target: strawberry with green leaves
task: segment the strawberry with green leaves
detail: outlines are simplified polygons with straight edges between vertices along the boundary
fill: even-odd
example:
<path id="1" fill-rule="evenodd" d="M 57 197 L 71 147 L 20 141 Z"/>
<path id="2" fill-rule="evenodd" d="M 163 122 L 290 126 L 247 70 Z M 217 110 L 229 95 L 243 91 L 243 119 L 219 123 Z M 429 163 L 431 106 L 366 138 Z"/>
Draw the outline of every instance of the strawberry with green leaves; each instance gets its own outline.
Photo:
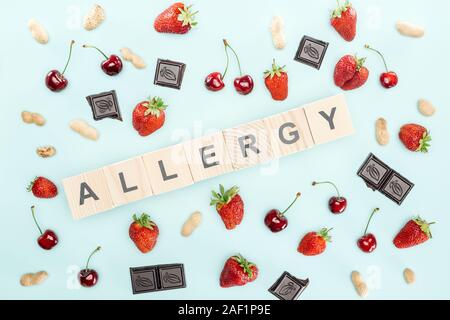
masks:
<path id="1" fill-rule="evenodd" d="M 400 249 L 412 247 L 428 241 L 432 236 L 430 228 L 430 225 L 434 224 L 434 222 L 429 223 L 419 217 L 417 217 L 408 221 L 405 225 L 399 232 L 394 239 L 393 242 L 395 246 Z"/>
<path id="2" fill-rule="evenodd" d="M 355 38 L 356 34 L 357 13 L 350 2 L 346 1 L 344 5 L 340 4 L 339 0 L 337 0 L 338 6 L 333 12 L 330 21 L 335 30 L 340 34 L 343 39 L 347 41 L 351 41 Z"/>
<path id="3" fill-rule="evenodd" d="M 39 177 L 35 177 L 30 183 L 28 187 L 27 186 L 27 191 L 30 192 L 31 191 L 35 197 L 40 198 L 52 198 L 57 196 L 58 192 L 58 190 L 55 184 L 50 180 L 44 177 L 40 176 Z"/>
<path id="4" fill-rule="evenodd" d="M 318 255 L 324 252 L 326 248 L 326 243 L 331 241 L 331 236 L 329 236 L 329 232 L 333 229 L 322 228 L 319 232 L 310 232 L 305 235 L 302 239 L 297 249 L 298 252 L 306 256 L 313 256 Z"/>
<path id="5" fill-rule="evenodd" d="M 157 32 L 164 33 L 186 34 L 191 28 L 197 25 L 197 23 L 195 20 L 195 16 L 197 12 L 192 12 L 191 9 L 192 6 L 186 6 L 184 3 L 179 2 L 175 3 L 158 15 L 154 22 L 154 27 Z"/>
<path id="6" fill-rule="evenodd" d="M 151 134 L 162 127 L 165 121 L 165 114 L 164 110 L 168 107 L 160 97 L 155 97 L 151 98 L 149 97 L 147 101 L 143 101 L 136 105 L 132 115 L 132 121 L 134 129 L 138 131 L 139 135 L 143 136 L 147 136 Z"/>
<path id="7" fill-rule="evenodd" d="M 253 281 L 257 278 L 258 274 L 258 270 L 257 266 L 253 263 L 246 260 L 242 255 L 238 254 L 227 259 L 224 266 L 220 276 L 220 287 L 226 288 L 236 286 L 242 286 L 248 283 Z"/>
<path id="8" fill-rule="evenodd" d="M 226 229 L 230 230 L 234 228 L 241 223 L 244 213 L 244 203 L 242 199 L 239 194 L 239 189 L 236 185 L 226 191 L 223 186 L 224 185 L 219 185 L 219 193 L 213 190 L 210 205 L 215 206 L 217 211 L 221 217 Z"/>
<path id="9" fill-rule="evenodd" d="M 142 213 L 140 217 L 133 215 L 133 221 L 130 225 L 129 230 L 129 235 L 131 239 L 135 244 L 138 249 L 143 253 L 149 252 L 153 249 L 156 244 L 159 233 L 158 227 L 150 218 L 146 213 Z"/>
<path id="10" fill-rule="evenodd" d="M 401 127 L 399 134 L 399 138 L 407 149 L 414 152 L 420 152 L 424 153 L 428 152 L 428 148 L 430 147 L 431 136 L 426 128 L 420 125 L 416 124 L 406 124 Z"/>
<path id="11" fill-rule="evenodd" d="M 365 58 L 359 58 L 356 56 L 349 55 L 345 55 L 338 61 L 335 67 L 334 74 L 334 79 L 335 85 L 339 87 L 344 90 L 352 90 L 360 87 L 365 84 L 368 78 L 369 74 L 369 70 L 364 66 Z"/>
<path id="12" fill-rule="evenodd" d="M 284 69 L 284 66 L 280 67 L 276 64 L 274 58 L 271 70 L 267 70 L 264 72 L 265 84 L 271 95 L 274 100 L 281 101 L 286 99 L 288 95 L 288 77 L 287 73 Z"/>

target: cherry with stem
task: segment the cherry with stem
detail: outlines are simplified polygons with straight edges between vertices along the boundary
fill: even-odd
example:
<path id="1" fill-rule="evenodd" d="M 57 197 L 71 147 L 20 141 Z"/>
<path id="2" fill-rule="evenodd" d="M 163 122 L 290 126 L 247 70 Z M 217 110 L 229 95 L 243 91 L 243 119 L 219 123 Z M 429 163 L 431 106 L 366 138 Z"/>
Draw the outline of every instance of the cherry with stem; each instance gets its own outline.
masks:
<path id="1" fill-rule="evenodd" d="M 235 50 L 231 47 L 226 39 L 222 39 L 225 46 L 225 48 L 229 48 L 233 53 L 236 58 L 239 70 L 240 76 L 235 78 L 234 81 L 234 86 L 237 92 L 243 95 L 247 95 L 248 94 L 253 90 L 254 84 L 252 77 L 249 75 L 243 75 L 239 58 Z"/>
<path id="2" fill-rule="evenodd" d="M 370 50 L 375 52 L 382 58 L 385 68 L 386 72 L 383 72 L 380 76 L 380 82 L 382 86 L 388 89 L 393 87 L 397 85 L 398 81 L 398 77 L 396 73 L 394 71 L 390 71 L 387 66 L 387 64 L 384 57 L 382 53 L 376 49 L 373 48 L 367 44 L 363 47 Z"/>
<path id="3" fill-rule="evenodd" d="M 108 57 L 104 52 L 97 47 L 96 46 L 88 45 L 84 44 L 82 48 L 92 48 L 97 50 L 100 54 L 104 56 L 105 60 L 101 62 L 100 67 L 101 65 L 101 68 L 107 75 L 112 76 L 117 75 L 122 69 L 123 65 L 122 61 L 119 56 L 113 54 Z"/>
<path id="4" fill-rule="evenodd" d="M 265 217 L 264 222 L 267 227 L 273 232 L 277 232 L 281 231 L 286 228 L 288 224 L 288 220 L 285 215 L 288 210 L 293 206 L 296 201 L 300 198 L 301 194 L 302 193 L 298 192 L 297 193 L 295 198 L 291 203 L 285 210 L 281 212 L 277 209 L 273 209 L 268 212 Z"/>
<path id="5" fill-rule="evenodd" d="M 70 44 L 69 55 L 65 65 L 63 71 L 61 72 L 55 69 L 50 71 L 46 76 L 45 79 L 45 83 L 48 89 L 49 89 L 54 92 L 58 92 L 61 91 L 67 87 L 68 83 L 68 81 L 64 74 L 68 66 L 71 59 L 72 51 L 73 46 L 75 42 L 74 40 L 71 40 Z"/>
<path id="6" fill-rule="evenodd" d="M 37 221 L 36 217 L 35 216 L 35 205 L 31 206 L 31 210 L 33 219 L 39 231 L 40 235 L 37 240 L 39 246 L 45 250 L 50 250 L 55 246 L 58 244 L 58 238 L 56 234 L 53 230 L 48 229 L 43 232 Z"/>
<path id="7" fill-rule="evenodd" d="M 90 269 L 89 267 L 89 263 L 91 259 L 94 254 L 101 250 L 101 246 L 98 246 L 88 257 L 85 269 L 81 270 L 78 274 L 78 278 L 81 285 L 85 287 L 90 287 L 95 286 L 98 280 L 98 274 L 94 269 Z"/>
<path id="8" fill-rule="evenodd" d="M 344 212 L 347 206 L 347 201 L 345 197 L 341 196 L 339 190 L 335 184 L 333 182 L 329 181 L 317 182 L 316 181 L 312 182 L 313 186 L 321 184 L 329 184 L 333 186 L 336 191 L 337 195 L 330 198 L 328 203 L 330 211 L 334 214 L 340 214 Z"/>
<path id="9" fill-rule="evenodd" d="M 375 208 L 372 212 L 370 216 L 366 225 L 363 236 L 360 237 L 357 242 L 358 247 L 365 253 L 369 253 L 373 252 L 376 248 L 377 247 L 377 243 L 375 235 L 371 233 L 367 233 L 370 223 L 375 213 L 379 211 L 379 208 Z"/>

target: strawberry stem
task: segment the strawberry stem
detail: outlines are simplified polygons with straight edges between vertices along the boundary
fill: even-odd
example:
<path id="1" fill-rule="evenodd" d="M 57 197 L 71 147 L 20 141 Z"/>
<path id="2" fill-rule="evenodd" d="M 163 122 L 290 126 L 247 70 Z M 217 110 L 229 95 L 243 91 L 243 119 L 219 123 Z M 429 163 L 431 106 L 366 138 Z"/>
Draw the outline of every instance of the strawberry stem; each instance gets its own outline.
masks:
<path id="1" fill-rule="evenodd" d="M 107 55 L 101 50 L 97 47 L 96 46 L 88 45 L 85 44 L 81 47 L 86 48 L 93 48 L 95 49 L 102 54 L 105 58 L 106 59 L 108 59 Z"/>
<path id="2" fill-rule="evenodd" d="M 71 58 L 72 50 L 73 46 L 75 42 L 74 40 L 71 40 L 69 52 L 69 55 L 64 68 L 61 74 L 63 75 L 65 72 L 67 68 Z"/>
<path id="3" fill-rule="evenodd" d="M 381 55 L 381 52 L 371 47 L 367 44 L 365 44 L 364 48 L 371 50 L 375 52 L 382 58 L 386 71 L 387 72 L 389 71 L 384 57 L 382 53 Z"/>
<path id="4" fill-rule="evenodd" d="M 301 195 L 300 191 L 299 193 L 298 191 L 295 198 L 291 203 L 281 214 L 282 215 L 284 215 L 292 206 L 297 200 Z"/>
<path id="5" fill-rule="evenodd" d="M 226 47 L 230 48 L 230 49 L 233 53 L 235 56 L 237 61 L 240 74 L 240 76 L 242 76 L 242 72 L 241 68 L 240 61 L 237 54 L 233 48 L 228 44 L 227 40 L 223 39 L 225 40 L 223 40 Z"/>
<path id="6" fill-rule="evenodd" d="M 35 205 L 31 206 L 32 216 L 35 223 L 41 235 L 43 234 L 43 233 L 36 219 L 35 214 L 35 206 L 33 206 Z"/>
<path id="7" fill-rule="evenodd" d="M 364 231 L 364 235 L 368 234 L 367 233 L 368 228 L 372 218 L 377 211 L 379 211 L 379 208 L 375 208 L 372 212 L 367 223 L 366 227 Z"/>
<path id="8" fill-rule="evenodd" d="M 330 181 L 326 181 L 320 182 L 313 181 L 312 184 L 314 186 L 320 184 L 331 184 L 335 189 L 337 193 L 337 198 L 339 199 L 341 198 L 340 195 L 339 191 L 337 187 L 334 183 Z"/>
<path id="9" fill-rule="evenodd" d="M 97 252 L 101 250 L 101 246 L 98 246 L 89 256 L 87 261 L 85 270 L 89 270 L 88 268 L 91 257 Z"/>

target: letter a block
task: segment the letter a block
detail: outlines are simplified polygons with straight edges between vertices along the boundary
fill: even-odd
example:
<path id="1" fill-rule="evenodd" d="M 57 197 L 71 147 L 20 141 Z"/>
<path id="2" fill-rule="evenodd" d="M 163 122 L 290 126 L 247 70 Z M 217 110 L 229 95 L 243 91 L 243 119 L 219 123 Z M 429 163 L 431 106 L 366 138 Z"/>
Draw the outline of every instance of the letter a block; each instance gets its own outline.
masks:
<path id="1" fill-rule="evenodd" d="M 142 157 L 151 185 L 153 192 L 155 195 L 181 188 L 193 184 L 193 180 L 184 150 L 183 144 L 179 144 L 170 147 L 145 154 Z"/>
<path id="2" fill-rule="evenodd" d="M 253 166 L 274 159 L 274 155 L 272 151 L 270 133 L 263 120 L 258 120 L 233 128 L 224 130 L 223 133 L 224 139 L 234 168 L 237 170 Z"/>
<path id="3" fill-rule="evenodd" d="M 79 219 L 104 211 L 114 208 L 111 196 L 103 170 L 102 168 L 94 171 L 87 172 L 80 175 L 67 178 L 63 180 L 63 185 L 70 209 L 75 220 Z"/>
<path id="4" fill-rule="evenodd" d="M 107 183 L 113 200 L 114 206 L 119 206 L 131 202 L 136 201 L 153 194 L 146 170 L 143 161 L 141 157 L 137 157 L 132 159 L 113 164 L 103 168 Z"/>
<path id="5" fill-rule="evenodd" d="M 348 108 L 343 93 L 335 96 L 309 104 L 304 107 L 306 115 L 312 134 L 315 144 L 322 144 L 346 136 L 353 134 L 354 132 Z"/>

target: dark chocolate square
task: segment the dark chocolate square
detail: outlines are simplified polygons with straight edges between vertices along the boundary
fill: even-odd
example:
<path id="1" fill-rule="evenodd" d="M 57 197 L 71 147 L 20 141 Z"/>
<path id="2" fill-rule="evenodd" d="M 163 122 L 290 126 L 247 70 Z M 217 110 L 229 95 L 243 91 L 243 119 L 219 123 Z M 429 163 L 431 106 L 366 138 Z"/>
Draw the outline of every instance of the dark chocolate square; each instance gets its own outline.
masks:
<path id="1" fill-rule="evenodd" d="M 367 186 L 374 190 L 378 190 L 382 185 L 392 171 L 389 166 L 388 166 L 374 155 L 371 152 L 358 171 L 357 174 L 366 182 Z"/>
<path id="2" fill-rule="evenodd" d="M 301 41 L 295 56 L 294 60 L 313 67 L 317 69 L 320 69 L 323 60 L 327 50 L 328 43 L 308 36 L 304 36 Z"/>
<path id="3" fill-rule="evenodd" d="M 393 172 L 386 181 L 383 186 L 380 190 L 383 194 L 395 202 L 400 205 L 414 186 L 414 184 L 396 172 Z"/>
<path id="4" fill-rule="evenodd" d="M 277 279 L 277 280 L 272 286 L 269 290 L 275 296 L 282 300 L 296 300 L 304 290 L 309 284 L 309 279 L 304 280 L 296 278 L 286 271 Z"/>
<path id="5" fill-rule="evenodd" d="M 150 267 L 130 268 L 130 272 L 132 284 L 133 294 L 143 293 L 147 292 L 158 291 L 157 273 L 156 266 L 148 266 Z"/>
<path id="6" fill-rule="evenodd" d="M 98 121 L 105 118 L 111 118 L 116 119 L 122 121 L 122 119 L 118 103 L 116 92 L 114 90 L 105 92 L 88 96 L 86 98 L 91 108 L 94 120 Z"/>
<path id="7" fill-rule="evenodd" d="M 182 264 L 174 264 L 172 265 L 162 265 L 158 266 L 159 277 L 161 285 L 161 290 L 182 288 L 186 287 L 184 273 L 184 269 Z"/>
<path id="8" fill-rule="evenodd" d="M 169 87 L 177 89 L 180 89 L 183 78 L 186 65 L 183 63 L 167 60 L 158 59 L 156 69 L 155 71 L 154 84 L 162 86 Z"/>

